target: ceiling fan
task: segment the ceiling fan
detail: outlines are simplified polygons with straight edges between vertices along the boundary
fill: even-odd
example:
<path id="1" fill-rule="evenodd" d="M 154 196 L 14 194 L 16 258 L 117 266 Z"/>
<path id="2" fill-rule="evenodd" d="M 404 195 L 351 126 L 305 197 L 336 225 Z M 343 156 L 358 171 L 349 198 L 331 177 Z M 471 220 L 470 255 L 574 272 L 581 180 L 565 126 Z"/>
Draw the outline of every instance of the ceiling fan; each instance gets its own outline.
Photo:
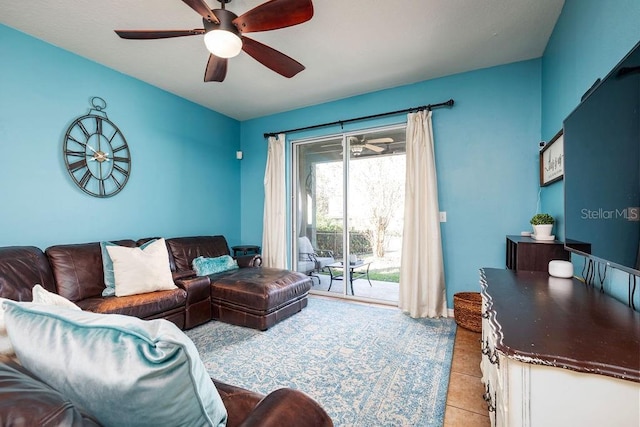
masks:
<path id="1" fill-rule="evenodd" d="M 388 143 L 389 144 L 395 141 L 391 138 L 387 137 L 383 138 L 379 138 L 368 140 L 363 136 L 360 140 L 354 136 L 349 137 L 349 143 L 351 148 L 351 152 L 356 156 L 360 155 L 364 148 L 372 151 L 376 153 L 382 153 L 389 149 Z M 373 144 L 387 144 L 388 147 L 382 147 Z"/>
<path id="2" fill-rule="evenodd" d="M 124 39 L 144 40 L 169 38 L 204 34 L 205 45 L 211 53 L 206 68 L 204 78 L 205 82 L 213 81 L 222 82 L 226 77 L 228 59 L 237 55 L 242 50 L 267 67 L 285 77 L 290 78 L 306 68 L 303 65 L 286 55 L 257 41 L 244 36 L 244 33 L 274 30 L 296 25 L 310 20 L 313 15 L 313 6 L 311 0 L 270 0 L 239 16 L 225 9 L 225 4 L 232 0 L 218 0 L 221 4 L 221 9 L 210 9 L 204 0 L 181 0 L 202 16 L 204 28 L 188 30 L 115 30 L 116 34 Z"/>

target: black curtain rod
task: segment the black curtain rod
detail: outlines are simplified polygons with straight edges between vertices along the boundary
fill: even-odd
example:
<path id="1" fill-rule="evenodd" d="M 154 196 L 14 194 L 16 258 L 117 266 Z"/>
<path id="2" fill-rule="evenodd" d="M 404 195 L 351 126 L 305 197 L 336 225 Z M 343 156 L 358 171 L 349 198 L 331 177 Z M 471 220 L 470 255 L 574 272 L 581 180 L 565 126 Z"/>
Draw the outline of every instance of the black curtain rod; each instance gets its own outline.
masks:
<path id="1" fill-rule="evenodd" d="M 434 104 L 430 104 L 422 106 L 389 112 L 372 115 L 326 123 L 287 130 L 269 133 L 264 133 L 264 138 L 267 138 L 271 136 L 276 136 L 281 133 L 289 133 L 307 130 L 338 125 L 342 126 L 347 123 L 378 118 L 382 117 L 426 110 L 430 110 L 441 107 L 452 107 L 455 101 L 451 99 L 445 102 Z"/>

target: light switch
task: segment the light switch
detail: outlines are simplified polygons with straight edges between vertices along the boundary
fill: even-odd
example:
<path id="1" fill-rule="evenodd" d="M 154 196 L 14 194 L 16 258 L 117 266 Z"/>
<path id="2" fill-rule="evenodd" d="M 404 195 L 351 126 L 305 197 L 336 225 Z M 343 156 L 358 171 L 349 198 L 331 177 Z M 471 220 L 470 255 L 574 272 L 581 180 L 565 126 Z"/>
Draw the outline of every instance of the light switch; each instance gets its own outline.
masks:
<path id="1" fill-rule="evenodd" d="M 441 223 L 447 222 L 447 215 L 446 211 L 442 212 L 439 212 L 440 220 Z"/>

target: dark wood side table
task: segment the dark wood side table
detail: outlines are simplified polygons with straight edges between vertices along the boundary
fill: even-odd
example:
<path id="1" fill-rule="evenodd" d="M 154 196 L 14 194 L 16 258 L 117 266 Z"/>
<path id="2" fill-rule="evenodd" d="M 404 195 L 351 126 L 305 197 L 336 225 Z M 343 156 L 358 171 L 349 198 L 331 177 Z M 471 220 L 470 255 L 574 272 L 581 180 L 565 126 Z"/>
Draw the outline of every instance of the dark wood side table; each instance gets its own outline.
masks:
<path id="1" fill-rule="evenodd" d="M 570 253 L 564 249 L 564 242 L 558 240 L 548 241 L 539 241 L 529 237 L 509 235 L 506 238 L 506 268 L 513 270 L 538 271 L 548 271 L 548 263 L 552 260 L 570 260 Z"/>
<path id="2" fill-rule="evenodd" d="M 260 254 L 260 246 L 250 245 L 237 245 L 239 246 L 234 246 L 231 248 L 233 251 L 234 256 L 242 255 L 255 254 Z"/>

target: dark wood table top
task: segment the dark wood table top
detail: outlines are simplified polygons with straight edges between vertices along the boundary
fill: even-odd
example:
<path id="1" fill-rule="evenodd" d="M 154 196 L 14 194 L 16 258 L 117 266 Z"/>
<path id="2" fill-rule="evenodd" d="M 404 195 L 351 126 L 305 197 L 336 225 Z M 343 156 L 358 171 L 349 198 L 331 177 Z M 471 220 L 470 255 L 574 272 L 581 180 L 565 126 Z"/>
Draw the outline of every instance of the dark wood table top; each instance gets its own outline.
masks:
<path id="1" fill-rule="evenodd" d="M 600 374 L 633 381 L 640 382 L 640 314 L 623 303 L 576 279 L 560 279 L 551 277 L 545 272 L 514 271 L 490 268 L 483 268 L 481 272 L 482 293 L 487 299 L 489 320 L 497 333 L 496 348 L 506 355 L 522 362 L 565 368 L 581 372 Z"/>

